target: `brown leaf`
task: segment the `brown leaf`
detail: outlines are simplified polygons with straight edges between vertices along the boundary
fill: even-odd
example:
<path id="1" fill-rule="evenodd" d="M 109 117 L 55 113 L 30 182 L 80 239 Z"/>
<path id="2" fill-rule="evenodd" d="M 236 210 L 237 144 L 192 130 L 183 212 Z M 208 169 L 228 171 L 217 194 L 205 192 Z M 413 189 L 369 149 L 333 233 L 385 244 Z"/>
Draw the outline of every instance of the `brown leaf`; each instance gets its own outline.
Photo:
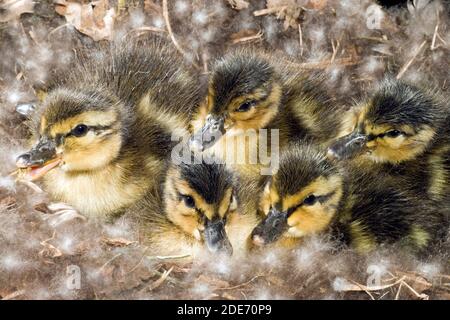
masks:
<path id="1" fill-rule="evenodd" d="M 34 207 L 35 210 L 46 214 L 51 213 L 51 212 L 48 207 L 46 203 L 38 203 L 40 204 L 36 204 Z"/>
<path id="2" fill-rule="evenodd" d="M 262 39 L 262 32 L 254 29 L 244 29 L 230 35 L 230 39 L 233 44 L 252 41 L 257 41 Z"/>
<path id="3" fill-rule="evenodd" d="M 14 198 L 10 196 L 8 196 L 0 200 L 0 207 L 2 207 L 6 209 L 7 210 L 11 210 L 17 207 L 17 200 Z"/>
<path id="4" fill-rule="evenodd" d="M 144 0 L 144 11 L 153 14 L 162 15 L 162 7 L 151 0 Z"/>
<path id="5" fill-rule="evenodd" d="M 249 2 L 244 0 L 228 0 L 228 2 L 231 6 L 233 9 L 240 10 L 248 8 L 249 4 Z"/>
<path id="6" fill-rule="evenodd" d="M 61 251 L 56 247 L 49 243 L 44 241 L 45 242 L 41 242 L 41 245 L 44 246 L 44 250 L 43 248 L 39 253 L 39 257 L 40 256 L 44 258 L 57 258 L 62 256 L 63 255 Z"/>
<path id="7" fill-rule="evenodd" d="M 5 22 L 19 18 L 21 14 L 26 13 L 32 13 L 33 11 L 34 4 L 33 0 L 6 0 L 0 7 L 0 22 Z"/>
<path id="8" fill-rule="evenodd" d="M 114 8 L 109 8 L 109 4 L 108 0 L 101 0 L 93 1 L 87 4 L 82 4 L 66 1 L 68 0 L 55 0 L 55 9 L 57 13 L 65 17 L 67 22 L 75 27 L 79 31 L 91 37 L 95 41 L 106 39 L 111 40 L 114 24 L 114 19 L 116 15 Z"/>
<path id="9" fill-rule="evenodd" d="M 132 244 L 137 243 L 137 241 L 132 241 L 122 238 L 102 238 L 101 240 L 104 244 L 109 245 L 115 247 L 123 247 L 128 246 Z"/>
<path id="10" fill-rule="evenodd" d="M 255 12 L 254 15 L 269 14 L 275 14 L 278 19 L 285 19 L 283 24 L 285 31 L 290 27 L 297 29 L 298 21 L 300 15 L 302 11 L 302 7 L 294 0 L 267 0 L 267 9 L 260 10 L 259 13 Z"/>
<path id="11" fill-rule="evenodd" d="M 230 286 L 230 283 L 226 281 L 216 278 L 215 278 L 202 274 L 197 278 L 196 282 L 201 282 L 206 283 L 217 288 L 226 288 Z"/>
<path id="12" fill-rule="evenodd" d="M 16 291 L 6 295 L 5 296 L 0 299 L 2 300 L 13 300 L 21 296 L 25 295 L 26 291 L 24 290 L 18 290 Z"/>
<path id="13" fill-rule="evenodd" d="M 310 0 L 305 6 L 305 8 L 317 10 L 321 10 L 325 8 L 327 4 L 328 0 Z"/>

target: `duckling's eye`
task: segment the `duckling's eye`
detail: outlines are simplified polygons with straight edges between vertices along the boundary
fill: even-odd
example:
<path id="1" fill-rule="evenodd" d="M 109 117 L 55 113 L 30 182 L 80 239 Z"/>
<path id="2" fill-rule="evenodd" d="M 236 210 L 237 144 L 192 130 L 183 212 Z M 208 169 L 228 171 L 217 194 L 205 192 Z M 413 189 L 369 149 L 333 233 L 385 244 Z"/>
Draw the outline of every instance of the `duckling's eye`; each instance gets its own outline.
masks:
<path id="1" fill-rule="evenodd" d="M 182 195 L 183 200 L 185 204 L 188 208 L 194 208 L 195 206 L 195 201 L 192 196 L 186 195 Z"/>
<path id="2" fill-rule="evenodd" d="M 317 200 L 317 197 L 314 195 L 310 195 L 304 199 L 303 204 L 306 205 L 310 206 L 315 204 Z"/>
<path id="3" fill-rule="evenodd" d="M 251 101 L 247 101 L 241 104 L 236 110 L 238 112 L 245 112 L 249 110 L 255 105 L 256 101 L 252 100 Z"/>
<path id="4" fill-rule="evenodd" d="M 82 124 L 78 124 L 73 130 L 72 128 L 71 135 L 78 137 L 81 137 L 87 134 L 88 130 L 89 129 L 87 125 Z"/>
<path id="5" fill-rule="evenodd" d="M 395 130 L 391 130 L 385 133 L 386 136 L 391 138 L 395 138 L 401 135 L 402 133 L 401 131 L 397 130 L 393 129 Z"/>

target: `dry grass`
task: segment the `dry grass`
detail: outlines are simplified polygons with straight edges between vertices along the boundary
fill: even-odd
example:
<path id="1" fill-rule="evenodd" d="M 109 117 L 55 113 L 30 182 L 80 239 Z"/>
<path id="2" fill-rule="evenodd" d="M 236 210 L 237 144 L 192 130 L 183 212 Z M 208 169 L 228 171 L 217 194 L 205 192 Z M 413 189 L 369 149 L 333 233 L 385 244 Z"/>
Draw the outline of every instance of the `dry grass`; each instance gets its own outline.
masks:
<path id="1" fill-rule="evenodd" d="M 72 28 L 63 16 L 57 14 L 51 0 L 35 4 L 34 13 L 25 13 L 18 19 L 0 22 L 0 107 L 0 174 L 0 299 L 102 299 L 106 298 L 217 299 L 293 298 L 300 299 L 322 298 L 337 299 L 450 299 L 450 277 L 448 241 L 436 257 L 423 261 L 399 252 L 394 248 L 386 248 L 364 257 L 347 250 L 338 250 L 325 239 L 313 239 L 298 251 L 264 253 L 236 261 L 221 259 L 200 258 L 194 262 L 186 262 L 186 256 L 150 256 L 132 223 L 123 218 L 111 224 L 83 220 L 75 215 L 56 216 L 45 193 L 38 193 L 27 185 L 9 183 L 7 176 L 14 168 L 13 159 L 23 148 L 27 132 L 24 120 L 15 110 L 17 103 L 36 101 L 37 91 L 51 79 L 53 70 L 69 62 L 79 47 L 92 46 L 94 40 Z M 233 1 L 233 7 L 226 1 L 120 1 L 115 21 L 116 38 L 126 35 L 138 36 L 144 33 L 168 34 L 176 48 L 199 70 L 207 72 L 209 63 L 226 50 L 241 45 L 251 45 L 288 52 L 296 59 L 300 68 L 324 71 L 328 77 L 327 84 L 336 101 L 349 105 L 365 93 L 388 71 L 400 78 L 426 82 L 449 95 L 449 17 L 436 6 L 424 13 L 415 8 L 385 11 L 380 29 L 366 29 L 365 10 L 373 1 L 357 1 L 359 6 L 344 7 L 352 1 L 315 1 L 325 6 L 318 8 L 291 8 L 293 1 L 251 1 L 248 7 L 245 1 Z M 81 269 L 81 288 L 74 290 L 67 288 L 73 265 Z M 428 16 L 427 22 L 421 23 L 422 15 Z M 373 282 L 374 271 L 379 277 Z M 436 14 L 434 21 L 430 13 Z"/>

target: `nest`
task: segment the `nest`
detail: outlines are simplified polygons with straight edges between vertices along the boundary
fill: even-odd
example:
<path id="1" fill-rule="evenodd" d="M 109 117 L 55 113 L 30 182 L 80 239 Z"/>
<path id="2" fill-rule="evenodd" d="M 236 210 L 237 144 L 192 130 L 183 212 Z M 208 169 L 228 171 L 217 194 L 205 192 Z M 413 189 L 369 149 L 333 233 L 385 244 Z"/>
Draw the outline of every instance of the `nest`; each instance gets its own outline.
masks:
<path id="1" fill-rule="evenodd" d="M 450 273 L 448 261 L 448 241 L 443 245 L 440 253 L 426 261 L 401 253 L 394 248 L 382 248 L 367 256 L 360 256 L 347 249 L 337 250 L 336 245 L 324 238 L 311 239 L 296 251 L 270 251 L 236 260 L 199 258 L 194 262 L 186 262 L 186 256 L 150 256 L 135 225 L 124 217 L 110 224 L 87 220 L 72 209 L 52 204 L 45 193 L 34 185 L 16 183 L 8 174 L 14 170 L 14 159 L 23 150 L 28 133 L 23 117 L 16 110 L 16 105 L 37 101 L 39 89 L 52 79 L 53 71 L 69 63 L 78 49 L 125 36 L 137 37 L 147 33 L 165 34 L 189 63 L 201 73 L 207 75 L 210 63 L 229 48 L 245 45 L 257 46 L 270 50 L 280 49 L 298 61 L 299 68 L 324 71 L 327 88 L 338 102 L 350 106 L 372 90 L 385 73 L 393 74 L 396 78 L 425 83 L 448 95 L 450 91 L 448 72 L 450 65 L 450 51 L 449 6 L 441 1 L 415 0 L 399 7 L 385 8 L 370 0 L 281 0 L 251 1 L 239 0 L 217 1 L 198 0 L 156 1 L 151 0 L 76 2 L 62 0 L 48 1 L 8 0 L 0 6 L 0 50 L 2 54 L 0 65 L 0 159 L 4 165 L 0 169 L 0 299 L 100 299 L 113 298 L 204 299 L 275 299 L 287 298 L 304 299 L 319 298 L 342 299 L 450 299 Z"/>

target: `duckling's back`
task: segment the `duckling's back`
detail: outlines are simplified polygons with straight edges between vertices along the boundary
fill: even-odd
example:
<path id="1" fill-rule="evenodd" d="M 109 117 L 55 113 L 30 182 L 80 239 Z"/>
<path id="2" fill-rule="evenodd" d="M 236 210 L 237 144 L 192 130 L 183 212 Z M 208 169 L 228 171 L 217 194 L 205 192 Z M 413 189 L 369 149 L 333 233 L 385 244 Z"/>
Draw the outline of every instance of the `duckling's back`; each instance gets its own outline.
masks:
<path id="1" fill-rule="evenodd" d="M 120 99 L 126 102 L 129 108 L 137 108 L 143 118 L 155 118 L 168 123 L 170 127 L 182 125 L 186 129 L 192 112 L 198 106 L 200 94 L 200 87 L 198 79 L 169 41 L 161 37 L 149 37 L 142 39 L 126 39 L 88 49 L 82 49 L 77 53 L 77 57 L 71 66 L 56 77 L 48 87 L 64 86 L 72 88 L 88 88 L 93 85 L 98 88 L 110 91 Z"/>
<path id="2" fill-rule="evenodd" d="M 305 70 L 301 68 L 300 64 L 286 59 L 274 60 L 283 82 L 286 89 L 283 104 L 290 110 L 285 113 L 292 113 L 294 119 L 297 119 L 306 130 L 308 138 L 311 138 L 324 146 L 328 145 L 330 141 L 338 137 L 343 130 L 343 125 L 342 121 L 344 112 L 346 111 L 344 106 L 338 105 L 336 99 L 329 95 L 324 85 L 325 77 L 323 73 L 316 71 Z"/>
<path id="3" fill-rule="evenodd" d="M 377 172 L 371 173 L 363 168 L 354 167 L 347 167 L 348 190 L 337 220 L 337 228 L 346 241 L 359 252 L 368 252 L 380 244 L 391 244 L 396 243 L 415 253 L 424 253 L 445 237 L 448 229 L 448 220 L 445 213 L 445 206 L 426 198 L 417 197 L 415 193 L 406 189 L 388 174 Z"/>

